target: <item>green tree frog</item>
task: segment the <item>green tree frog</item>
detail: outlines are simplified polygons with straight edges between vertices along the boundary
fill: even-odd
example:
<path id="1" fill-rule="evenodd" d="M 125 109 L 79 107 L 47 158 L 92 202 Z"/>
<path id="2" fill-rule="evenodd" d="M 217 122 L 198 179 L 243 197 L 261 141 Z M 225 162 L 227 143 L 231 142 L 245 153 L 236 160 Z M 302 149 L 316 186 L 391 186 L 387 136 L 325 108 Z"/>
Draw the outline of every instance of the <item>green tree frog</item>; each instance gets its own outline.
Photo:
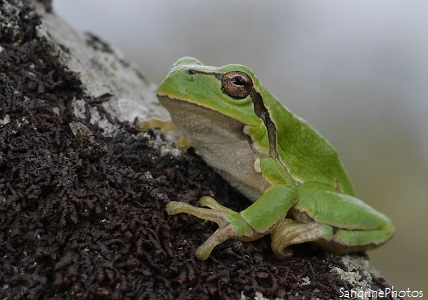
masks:
<path id="1" fill-rule="evenodd" d="M 182 202 L 172 201 L 167 204 L 166 211 L 171 215 L 186 213 L 205 220 L 216 222 L 219 227 L 196 251 L 196 256 L 203 260 L 208 258 L 214 247 L 229 239 L 244 241 L 253 241 L 270 233 L 272 250 L 277 258 L 284 259 L 293 255 L 289 245 L 311 242 L 329 251 L 340 254 L 363 251 L 378 246 L 391 238 L 394 232 L 394 227 L 390 219 L 355 197 L 352 185 L 332 145 L 306 122 L 285 108 L 258 80 L 250 69 L 241 65 L 228 65 L 221 67 L 206 66 L 196 59 L 185 56 L 176 62 L 157 90 L 157 96 L 160 102 L 170 113 L 172 120 L 187 136 L 198 154 L 227 180 L 254 203 L 243 211 L 237 212 L 221 205 L 211 197 L 205 196 L 198 200 L 203 207 L 196 207 Z"/>

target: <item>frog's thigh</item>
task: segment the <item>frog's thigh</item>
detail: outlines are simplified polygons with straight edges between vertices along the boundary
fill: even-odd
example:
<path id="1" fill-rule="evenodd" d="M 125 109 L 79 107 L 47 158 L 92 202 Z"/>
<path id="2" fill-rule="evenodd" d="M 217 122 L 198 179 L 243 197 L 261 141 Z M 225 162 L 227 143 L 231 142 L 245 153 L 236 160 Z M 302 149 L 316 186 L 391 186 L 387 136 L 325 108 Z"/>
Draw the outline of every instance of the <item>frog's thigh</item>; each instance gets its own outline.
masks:
<path id="1" fill-rule="evenodd" d="M 378 245 L 386 241 L 392 236 L 394 229 L 391 220 L 362 201 L 354 197 L 340 193 L 335 190 L 318 183 L 308 183 L 299 187 L 297 204 L 294 206 L 295 210 L 310 218 L 315 222 L 321 225 L 323 234 L 316 241 L 325 248 L 343 253 L 346 252 L 365 250 Z M 299 222 L 299 217 L 297 214 L 295 221 Z"/>

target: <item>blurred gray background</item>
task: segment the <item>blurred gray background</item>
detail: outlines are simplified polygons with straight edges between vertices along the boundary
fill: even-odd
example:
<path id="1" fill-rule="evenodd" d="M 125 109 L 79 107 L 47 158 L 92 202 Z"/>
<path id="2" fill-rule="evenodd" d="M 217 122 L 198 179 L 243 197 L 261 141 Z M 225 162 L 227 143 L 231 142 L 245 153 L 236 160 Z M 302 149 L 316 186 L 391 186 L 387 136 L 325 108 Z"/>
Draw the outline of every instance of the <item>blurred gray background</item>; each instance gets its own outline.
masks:
<path id="1" fill-rule="evenodd" d="M 77 29 L 94 33 L 119 48 L 129 60 L 134 62 L 151 82 L 160 83 L 176 59 L 182 56 L 194 56 L 206 64 L 218 66 L 231 63 L 239 63 L 249 66 L 263 83 L 291 110 L 308 121 L 336 147 L 361 199 L 392 218 L 397 228 L 395 237 L 382 247 L 369 253 L 373 264 L 396 289 L 424 290 L 427 294 L 428 262 L 428 98 L 428 1 L 422 0 L 407 1 L 389 0 L 367 1 L 306 1 L 248 1 L 153 0 L 149 1 L 54 0 L 54 10 Z"/>

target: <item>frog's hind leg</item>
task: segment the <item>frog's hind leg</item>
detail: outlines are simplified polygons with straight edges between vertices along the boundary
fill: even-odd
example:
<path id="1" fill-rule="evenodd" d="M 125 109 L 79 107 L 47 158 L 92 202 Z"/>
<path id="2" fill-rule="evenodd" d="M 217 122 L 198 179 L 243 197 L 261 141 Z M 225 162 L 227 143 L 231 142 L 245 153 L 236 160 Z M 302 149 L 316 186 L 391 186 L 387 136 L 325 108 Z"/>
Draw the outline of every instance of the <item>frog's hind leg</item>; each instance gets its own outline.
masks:
<path id="1" fill-rule="evenodd" d="M 272 232 L 271 237 L 272 241 L 271 244 L 273 252 L 278 259 L 285 259 L 290 258 L 293 254 L 292 250 L 288 248 L 290 245 L 308 242 L 312 242 L 325 250 L 338 254 L 354 253 L 368 250 L 384 243 L 392 236 L 393 228 L 382 228 L 364 231 L 365 230 L 355 230 L 339 229 L 329 225 L 316 222 L 302 223 L 296 222 L 290 219 L 285 219 L 280 222 Z"/>
<path id="2" fill-rule="evenodd" d="M 341 254 L 364 251 L 382 244 L 391 238 L 394 232 L 394 227 L 390 219 L 355 197 L 341 193 L 323 184 L 315 183 L 306 183 L 298 187 L 297 203 L 293 207 L 290 215 L 292 220 L 287 218 L 278 224 L 272 232 L 272 249 L 279 258 L 286 258 L 291 255 L 292 251 L 286 248 L 290 245 L 308 242 L 313 242 L 329 251 Z"/>

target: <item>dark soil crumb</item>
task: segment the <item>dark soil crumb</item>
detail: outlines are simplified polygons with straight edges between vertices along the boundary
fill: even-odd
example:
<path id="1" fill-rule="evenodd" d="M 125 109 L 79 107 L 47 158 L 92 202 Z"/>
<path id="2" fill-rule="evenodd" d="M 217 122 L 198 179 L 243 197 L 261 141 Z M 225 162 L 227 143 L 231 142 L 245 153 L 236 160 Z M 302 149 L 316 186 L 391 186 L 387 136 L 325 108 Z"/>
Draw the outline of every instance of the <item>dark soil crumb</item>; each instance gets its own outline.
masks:
<path id="1" fill-rule="evenodd" d="M 261 291 L 267 298 L 282 297 L 289 299 L 337 298 L 339 287 L 353 288 L 330 269 L 335 266 L 345 268 L 339 257 L 312 252 L 304 246 L 298 248 L 300 255 L 284 262 L 276 261 L 271 252 L 268 238 L 251 243 L 231 241 L 220 246 L 207 261 L 198 261 L 193 252 L 214 230 L 216 226 L 186 215 L 168 217 L 164 207 L 169 200 L 179 200 L 195 203 L 200 196 L 210 194 L 229 207 L 240 210 L 248 205 L 245 199 L 234 191 L 195 155 L 187 154 L 177 157 L 168 154 L 163 156 L 152 145 L 155 137 L 138 133 L 131 124 L 120 124 L 102 109 L 101 103 L 109 98 L 96 99 L 84 94 L 78 74 L 74 74 L 56 60 L 42 40 L 36 38 L 35 27 L 41 21 L 30 7 L 24 6 L 15 14 L 10 14 L 5 4 L 0 7 L 2 16 L 11 26 L 1 26 L 0 81 L 0 299 L 239 299 L 242 291 L 247 297 Z M 105 138 L 101 128 L 88 122 L 91 107 L 96 109 L 108 120 L 119 124 L 123 129 L 112 138 Z M 85 99 L 87 108 L 87 120 L 76 119 L 72 107 L 72 99 Z M 74 133 L 72 129 L 76 124 L 90 132 L 90 137 Z M 375 278 L 373 289 L 387 287 L 382 279 Z"/>

